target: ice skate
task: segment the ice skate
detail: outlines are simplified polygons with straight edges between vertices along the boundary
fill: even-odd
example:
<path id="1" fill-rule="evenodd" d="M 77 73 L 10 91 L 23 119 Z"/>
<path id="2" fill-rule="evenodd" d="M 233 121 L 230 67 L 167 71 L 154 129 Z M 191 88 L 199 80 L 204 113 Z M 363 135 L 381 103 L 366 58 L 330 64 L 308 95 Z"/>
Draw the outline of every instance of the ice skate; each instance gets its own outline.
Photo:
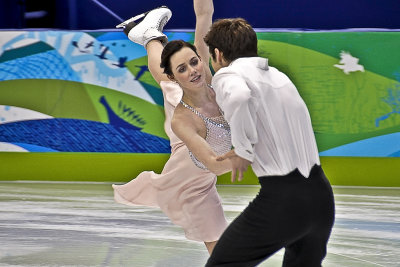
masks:
<path id="1" fill-rule="evenodd" d="M 123 28 L 125 33 L 131 41 L 137 43 L 146 47 L 148 42 L 155 39 L 160 40 L 165 45 L 167 41 L 167 38 L 162 32 L 165 25 L 169 20 L 172 15 L 172 11 L 165 6 L 162 6 L 131 18 L 127 20 L 116 26 L 116 28 Z M 141 19 L 143 19 L 139 22 L 136 22 Z"/>

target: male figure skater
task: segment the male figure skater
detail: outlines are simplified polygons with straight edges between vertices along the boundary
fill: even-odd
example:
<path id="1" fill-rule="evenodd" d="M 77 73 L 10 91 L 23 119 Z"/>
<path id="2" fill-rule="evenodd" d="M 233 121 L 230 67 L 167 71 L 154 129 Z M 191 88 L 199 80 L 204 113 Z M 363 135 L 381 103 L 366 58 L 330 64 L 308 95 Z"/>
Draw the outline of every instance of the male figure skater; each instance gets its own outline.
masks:
<path id="1" fill-rule="evenodd" d="M 241 181 L 244 173 L 250 163 L 261 184 L 259 193 L 243 212 L 234 220 L 222 235 L 208 261 L 206 266 L 223 266 L 236 267 L 255 266 L 282 248 L 286 248 L 282 266 L 302 266 L 309 267 L 320 266 L 326 254 L 326 248 L 334 221 L 334 200 L 331 186 L 321 167 L 315 138 L 308 109 L 294 85 L 286 75 L 275 68 L 268 65 L 268 59 L 257 56 L 257 37 L 255 31 L 243 18 L 225 19 L 214 22 L 210 30 L 205 37 L 205 41 L 209 47 L 213 69 L 217 72 L 212 81 L 218 103 L 231 127 L 233 149 L 219 159 L 230 158 L 233 166 L 232 183 L 237 177 Z"/>

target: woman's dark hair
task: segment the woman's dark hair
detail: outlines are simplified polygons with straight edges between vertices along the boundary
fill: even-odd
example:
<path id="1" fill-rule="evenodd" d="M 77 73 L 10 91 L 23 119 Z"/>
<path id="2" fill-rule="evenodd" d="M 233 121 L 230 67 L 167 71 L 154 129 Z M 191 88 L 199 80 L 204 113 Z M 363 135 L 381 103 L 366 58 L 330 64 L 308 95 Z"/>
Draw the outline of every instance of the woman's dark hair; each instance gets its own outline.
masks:
<path id="1" fill-rule="evenodd" d="M 160 67 L 164 69 L 163 73 L 169 76 L 173 76 L 172 70 L 171 68 L 170 59 L 174 54 L 182 49 L 182 48 L 187 47 L 193 50 L 200 59 L 200 56 L 198 55 L 196 47 L 192 44 L 188 42 L 181 40 L 175 40 L 168 42 L 166 46 L 164 48 L 161 55 L 161 60 Z"/>
<path id="2" fill-rule="evenodd" d="M 229 62 L 241 57 L 254 57 L 258 56 L 257 49 L 257 36 L 254 30 L 246 20 L 242 18 L 233 18 L 229 19 L 220 19 L 213 23 L 209 31 L 204 38 L 205 43 L 209 46 L 210 54 L 215 61 L 215 48 L 219 49 L 223 54 L 225 60 Z"/>

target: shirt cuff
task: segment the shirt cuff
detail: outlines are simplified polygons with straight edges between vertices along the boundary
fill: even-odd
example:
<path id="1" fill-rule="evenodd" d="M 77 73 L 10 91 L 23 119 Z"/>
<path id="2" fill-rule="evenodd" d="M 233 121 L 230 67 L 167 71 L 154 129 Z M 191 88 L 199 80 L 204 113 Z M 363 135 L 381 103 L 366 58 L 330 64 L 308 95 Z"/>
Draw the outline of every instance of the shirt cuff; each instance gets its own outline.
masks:
<path id="1" fill-rule="evenodd" d="M 237 148 L 235 146 L 235 154 L 242 158 L 243 158 L 253 163 L 255 157 L 254 152 L 253 150 L 250 151 L 245 149 Z"/>

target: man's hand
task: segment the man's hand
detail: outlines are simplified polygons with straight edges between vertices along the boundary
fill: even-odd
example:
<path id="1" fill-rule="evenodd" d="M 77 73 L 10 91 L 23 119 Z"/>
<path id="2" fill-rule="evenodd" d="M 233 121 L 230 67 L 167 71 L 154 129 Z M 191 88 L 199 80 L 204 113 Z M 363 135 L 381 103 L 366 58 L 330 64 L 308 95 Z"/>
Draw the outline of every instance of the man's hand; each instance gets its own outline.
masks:
<path id="1" fill-rule="evenodd" d="M 234 149 L 221 156 L 217 157 L 217 161 L 221 161 L 227 159 L 231 160 L 232 167 L 231 182 L 235 182 L 237 174 L 238 172 L 238 181 L 242 181 L 243 177 L 243 174 L 247 169 L 251 162 L 245 159 L 237 156 L 234 150 Z"/>

